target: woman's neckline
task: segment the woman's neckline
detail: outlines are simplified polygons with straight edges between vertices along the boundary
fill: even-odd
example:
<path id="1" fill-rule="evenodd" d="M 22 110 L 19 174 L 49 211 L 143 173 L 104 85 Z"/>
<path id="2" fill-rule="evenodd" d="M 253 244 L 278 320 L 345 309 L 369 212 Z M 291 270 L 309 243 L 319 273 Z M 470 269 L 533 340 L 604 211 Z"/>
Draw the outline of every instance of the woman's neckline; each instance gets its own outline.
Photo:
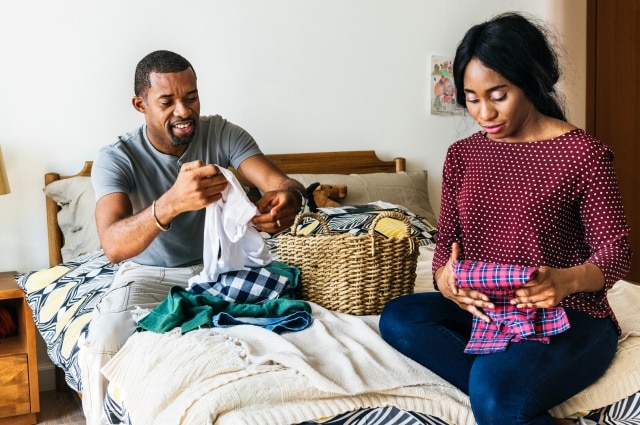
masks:
<path id="1" fill-rule="evenodd" d="M 492 143 L 515 144 L 529 144 L 550 141 L 565 137 L 571 133 L 577 131 L 581 131 L 580 129 L 574 126 L 570 126 L 572 127 L 563 132 L 555 136 L 542 138 L 534 140 L 528 141 L 505 141 L 495 140 L 488 137 L 486 132 L 482 131 L 478 132 L 484 140 L 494 142 Z"/>

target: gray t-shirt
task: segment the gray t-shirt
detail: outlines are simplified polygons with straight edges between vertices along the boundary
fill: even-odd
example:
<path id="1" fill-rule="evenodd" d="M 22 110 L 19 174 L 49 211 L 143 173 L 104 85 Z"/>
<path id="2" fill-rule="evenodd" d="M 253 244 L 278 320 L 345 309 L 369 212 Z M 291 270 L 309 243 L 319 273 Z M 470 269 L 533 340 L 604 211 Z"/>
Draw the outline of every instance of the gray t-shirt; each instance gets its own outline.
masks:
<path id="1" fill-rule="evenodd" d="M 164 154 L 156 150 L 147 138 L 145 125 L 129 133 L 120 136 L 116 142 L 100 149 L 92 169 L 92 180 L 97 200 L 108 194 L 119 192 L 127 194 L 131 200 L 134 214 L 147 208 L 173 185 L 183 163 L 197 160 L 227 168 L 232 165 L 236 169 L 244 160 L 261 152 L 256 142 L 248 132 L 216 115 L 200 117 L 195 136 L 185 152 L 180 158 Z M 161 232 L 144 251 L 129 260 L 145 265 L 176 267 L 202 263 L 205 209 L 182 213 L 174 219 L 168 232 Z"/>

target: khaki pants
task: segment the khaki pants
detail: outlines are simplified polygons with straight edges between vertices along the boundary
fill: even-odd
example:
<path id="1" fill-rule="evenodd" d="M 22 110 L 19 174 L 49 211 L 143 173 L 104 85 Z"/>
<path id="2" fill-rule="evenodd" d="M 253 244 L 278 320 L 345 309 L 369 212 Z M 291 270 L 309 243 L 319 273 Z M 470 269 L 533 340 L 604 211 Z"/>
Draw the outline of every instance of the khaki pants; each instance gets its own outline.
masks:
<path id="1" fill-rule="evenodd" d="M 177 268 L 169 268 L 140 265 L 132 262 L 127 262 L 122 264 L 115 275 L 111 286 L 94 310 L 94 315 L 90 323 L 87 338 L 79 353 L 78 359 L 81 371 L 82 403 L 87 425 L 97 425 L 102 424 L 103 403 L 108 383 L 102 374 L 101 369 L 119 350 L 135 331 L 136 327 L 132 312 L 136 307 L 151 310 L 164 300 L 172 286 L 187 287 L 190 278 L 199 274 L 203 265 Z"/>

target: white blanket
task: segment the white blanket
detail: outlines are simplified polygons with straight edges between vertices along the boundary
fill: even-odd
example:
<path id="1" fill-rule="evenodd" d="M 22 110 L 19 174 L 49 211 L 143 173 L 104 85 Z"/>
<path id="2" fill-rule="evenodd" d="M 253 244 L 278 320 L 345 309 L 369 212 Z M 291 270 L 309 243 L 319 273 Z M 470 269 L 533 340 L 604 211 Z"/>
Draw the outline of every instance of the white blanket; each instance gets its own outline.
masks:
<path id="1" fill-rule="evenodd" d="M 640 390 L 640 327 L 640 285 L 635 285 L 625 281 L 618 281 L 608 293 L 608 299 L 622 329 L 617 351 L 611 365 L 600 379 L 583 391 L 551 410 L 552 416 L 563 417 L 579 412 L 583 412 L 607 406 L 628 396 Z"/>
<path id="2" fill-rule="evenodd" d="M 230 328 L 204 329 L 193 331 L 181 336 L 177 330 L 164 334 L 147 332 L 135 334 L 102 370 L 108 379 L 119 388 L 123 402 L 136 425 L 159 423 L 201 424 L 209 417 L 223 424 L 289 424 L 337 414 L 362 407 L 391 405 L 448 418 L 460 424 L 473 424 L 466 396 L 441 378 L 393 349 L 382 340 L 377 329 L 377 317 L 359 317 L 333 312 L 312 303 L 314 323 L 305 330 L 281 335 L 253 326 L 243 325 Z"/>
<path id="3" fill-rule="evenodd" d="M 303 331 L 280 335 L 251 326 L 238 326 L 233 328 L 197 330 L 182 336 L 176 331 L 164 334 L 140 333 L 131 337 L 120 352 L 102 370 L 119 391 L 135 425 L 159 423 L 202 424 L 209 420 L 221 424 L 288 424 L 333 415 L 363 407 L 394 405 L 404 409 L 430 414 L 460 425 L 475 425 L 466 395 L 426 369 L 390 348 L 377 333 L 377 317 L 357 317 L 329 311 L 313 304 L 314 324 Z M 622 324 L 624 335 L 614 362 L 604 376 L 590 387 L 553 410 L 553 414 L 560 417 L 605 406 L 640 390 L 640 337 L 640 313 L 637 307 L 640 297 L 640 287 L 620 281 L 608 297 Z"/>

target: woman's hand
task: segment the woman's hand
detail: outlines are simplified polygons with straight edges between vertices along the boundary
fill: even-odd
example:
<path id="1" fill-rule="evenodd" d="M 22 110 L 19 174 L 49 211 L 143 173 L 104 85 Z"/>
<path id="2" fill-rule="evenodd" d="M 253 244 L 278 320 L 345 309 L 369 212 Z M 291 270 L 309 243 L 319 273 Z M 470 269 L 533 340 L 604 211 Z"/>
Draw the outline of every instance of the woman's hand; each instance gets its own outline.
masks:
<path id="1" fill-rule="evenodd" d="M 594 289 L 601 288 L 604 281 L 604 277 L 597 267 L 591 264 L 585 264 L 585 265 L 564 269 L 545 266 L 540 267 L 535 277 L 521 288 L 515 291 L 516 297 L 509 302 L 519 308 L 550 308 L 557 307 L 562 300 L 567 296 L 575 292 L 589 288 L 575 288 L 575 282 L 588 282 L 581 273 L 592 273 L 594 281 L 602 281 L 601 285 L 596 285 Z"/>
<path id="2" fill-rule="evenodd" d="M 452 264 L 458 259 L 460 249 L 458 244 L 454 242 L 452 245 L 452 250 L 451 255 L 447 263 L 436 272 L 437 277 L 438 287 L 443 296 L 451 300 L 464 310 L 468 311 L 475 316 L 486 322 L 491 322 L 491 320 L 483 311 L 484 308 L 496 308 L 490 300 L 488 296 L 475 290 L 467 289 L 462 289 L 457 286 Z"/>

